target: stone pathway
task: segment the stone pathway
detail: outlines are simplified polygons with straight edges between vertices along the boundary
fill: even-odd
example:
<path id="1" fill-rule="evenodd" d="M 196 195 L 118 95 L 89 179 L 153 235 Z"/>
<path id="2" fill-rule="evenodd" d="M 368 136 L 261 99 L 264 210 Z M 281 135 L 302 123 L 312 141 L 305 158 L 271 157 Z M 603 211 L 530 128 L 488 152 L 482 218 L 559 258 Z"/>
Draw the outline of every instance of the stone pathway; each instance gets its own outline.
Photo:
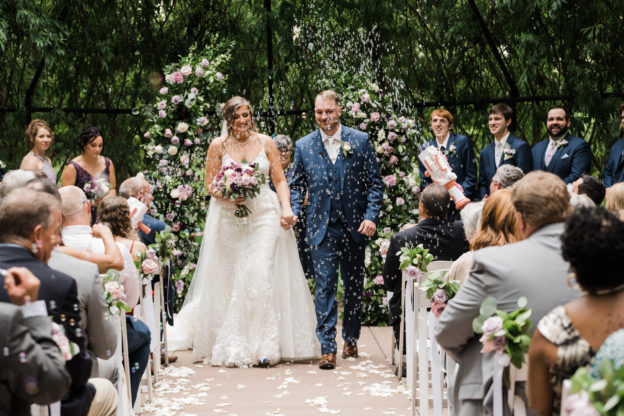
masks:
<path id="1" fill-rule="evenodd" d="M 178 352 L 178 362 L 164 369 L 164 375 L 156 386 L 152 402 L 144 404 L 141 415 L 178 416 L 223 415 L 252 416 L 277 415 L 285 416 L 326 415 L 336 414 L 346 416 L 410 415 L 410 404 L 405 385 L 398 382 L 390 365 L 391 341 L 391 327 L 363 327 L 359 345 L 360 358 L 343 360 L 339 356 L 336 369 L 331 371 L 318 370 L 318 360 L 312 362 L 282 363 L 268 369 L 256 368 L 221 368 L 191 363 L 191 352 Z"/>

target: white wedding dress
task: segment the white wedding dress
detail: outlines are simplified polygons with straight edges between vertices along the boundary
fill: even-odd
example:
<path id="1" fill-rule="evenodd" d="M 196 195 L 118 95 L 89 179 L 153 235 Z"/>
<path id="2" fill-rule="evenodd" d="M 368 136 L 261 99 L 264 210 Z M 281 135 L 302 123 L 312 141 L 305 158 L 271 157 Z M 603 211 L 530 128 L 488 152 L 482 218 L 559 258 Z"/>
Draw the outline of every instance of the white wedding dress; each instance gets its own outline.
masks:
<path id="1" fill-rule="evenodd" d="M 293 230 L 284 231 L 280 226 L 280 204 L 276 194 L 264 183 L 259 195 L 245 203 L 251 211 L 246 225 L 241 225 L 234 214 L 234 205 L 213 199 L 209 206 L 197 268 L 181 311 L 175 318 L 173 327 L 168 327 L 168 350 L 193 349 L 193 360 L 207 359 L 213 366 L 248 367 L 268 359 L 272 365 L 282 360 L 298 360 L 319 357 L 320 346 L 315 333 L 316 319 L 312 300 L 299 258 Z M 269 161 L 263 148 L 255 161 L 269 181 Z M 224 152 L 222 159 L 222 166 L 233 160 Z"/>

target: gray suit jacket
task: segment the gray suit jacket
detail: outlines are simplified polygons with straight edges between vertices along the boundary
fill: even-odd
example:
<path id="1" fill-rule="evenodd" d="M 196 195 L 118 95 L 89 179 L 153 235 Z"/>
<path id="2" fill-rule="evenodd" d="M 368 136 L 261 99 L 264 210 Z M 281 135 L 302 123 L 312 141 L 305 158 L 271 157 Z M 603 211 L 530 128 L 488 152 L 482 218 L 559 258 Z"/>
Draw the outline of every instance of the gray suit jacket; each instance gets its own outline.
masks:
<path id="1" fill-rule="evenodd" d="M 7 303 L 0 303 L 0 345 L 4 349 L 0 356 L 0 415 L 8 415 L 15 416 L 30 415 L 30 404 L 48 404 L 60 400 L 69 390 L 71 378 L 65 367 L 65 361 L 57 345 L 51 336 L 51 320 L 46 316 L 35 316 L 24 318 L 20 307 Z"/>
<path id="2" fill-rule="evenodd" d="M 117 345 L 118 327 L 112 318 L 108 318 L 108 311 L 101 279 L 99 277 L 98 269 L 95 264 L 75 258 L 54 250 L 48 262 L 49 267 L 69 275 L 76 280 L 77 285 L 81 319 L 80 326 L 87 339 L 87 350 L 93 358 L 92 377 L 98 377 L 98 361 L 95 357 L 105 360 L 111 358 L 115 351 Z"/>
<path id="3" fill-rule="evenodd" d="M 452 394 L 454 402 L 453 415 L 460 414 L 459 409 L 463 400 L 485 403 L 481 414 L 491 413 L 492 383 L 492 359 L 494 354 L 480 354 L 479 336 L 472 331 L 472 320 L 478 316 L 481 303 L 487 296 L 493 296 L 496 300 L 498 309 L 508 312 L 517 309 L 517 301 L 521 296 L 525 296 L 532 311 L 531 319 L 534 330 L 539 320 L 556 306 L 564 304 L 578 297 L 580 293 L 569 288 L 567 284 L 569 265 L 562 257 L 560 236 L 563 231 L 563 223 L 556 223 L 545 226 L 536 231 L 527 239 L 514 244 L 485 248 L 474 253 L 473 265 L 469 276 L 459 292 L 450 302 L 438 320 L 434 332 L 438 343 L 460 364 Z"/>

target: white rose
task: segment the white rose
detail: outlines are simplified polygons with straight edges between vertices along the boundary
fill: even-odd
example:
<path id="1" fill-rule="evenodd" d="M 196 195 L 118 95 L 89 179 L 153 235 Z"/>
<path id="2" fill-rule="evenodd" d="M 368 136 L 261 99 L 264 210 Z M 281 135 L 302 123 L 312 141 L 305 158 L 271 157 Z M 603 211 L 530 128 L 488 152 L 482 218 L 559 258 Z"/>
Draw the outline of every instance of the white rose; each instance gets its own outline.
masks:
<path id="1" fill-rule="evenodd" d="M 177 132 L 181 133 L 185 133 L 188 129 L 189 127 L 187 123 L 181 122 L 177 125 L 176 130 Z"/>
<path id="2" fill-rule="evenodd" d="M 359 109 L 355 115 L 356 118 L 360 118 L 363 119 L 367 117 L 367 115 L 364 111 L 360 110 Z"/>
<path id="3" fill-rule="evenodd" d="M 172 156 L 176 155 L 178 152 L 178 148 L 175 146 L 170 146 L 168 149 L 168 154 Z"/>
<path id="4" fill-rule="evenodd" d="M 179 196 L 179 191 L 177 189 L 173 189 L 170 193 L 170 195 L 172 198 L 177 199 Z"/>
<path id="5" fill-rule="evenodd" d="M 377 145 L 375 149 L 376 152 L 380 154 L 384 152 L 384 150 L 381 145 Z"/>
<path id="6" fill-rule="evenodd" d="M 162 154 L 163 152 L 163 147 L 160 145 L 158 145 L 154 147 L 154 152 L 158 154 Z"/>
<path id="7" fill-rule="evenodd" d="M 386 135 L 385 136 L 385 131 L 384 129 L 380 129 L 378 132 L 378 139 L 379 141 L 383 141 L 385 139 Z"/>
<path id="8" fill-rule="evenodd" d="M 351 144 L 348 142 L 344 142 L 343 147 L 345 151 L 349 152 L 351 149 Z"/>

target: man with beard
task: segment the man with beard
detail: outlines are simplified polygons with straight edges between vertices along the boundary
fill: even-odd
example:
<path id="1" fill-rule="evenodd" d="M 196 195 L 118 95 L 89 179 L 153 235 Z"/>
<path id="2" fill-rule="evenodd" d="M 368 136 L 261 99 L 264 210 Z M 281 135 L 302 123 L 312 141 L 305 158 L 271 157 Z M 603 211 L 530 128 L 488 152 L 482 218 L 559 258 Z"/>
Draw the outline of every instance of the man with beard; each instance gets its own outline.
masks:
<path id="1" fill-rule="evenodd" d="M 549 134 L 549 139 L 544 140 L 532 147 L 533 164 L 534 170 L 544 170 L 553 173 L 563 179 L 566 184 L 572 183 L 583 174 L 589 172 L 591 161 L 591 151 L 589 145 L 584 139 L 571 135 L 568 131 L 570 120 L 567 112 L 562 106 L 554 106 L 549 109 L 546 122 L 546 128 Z"/>

